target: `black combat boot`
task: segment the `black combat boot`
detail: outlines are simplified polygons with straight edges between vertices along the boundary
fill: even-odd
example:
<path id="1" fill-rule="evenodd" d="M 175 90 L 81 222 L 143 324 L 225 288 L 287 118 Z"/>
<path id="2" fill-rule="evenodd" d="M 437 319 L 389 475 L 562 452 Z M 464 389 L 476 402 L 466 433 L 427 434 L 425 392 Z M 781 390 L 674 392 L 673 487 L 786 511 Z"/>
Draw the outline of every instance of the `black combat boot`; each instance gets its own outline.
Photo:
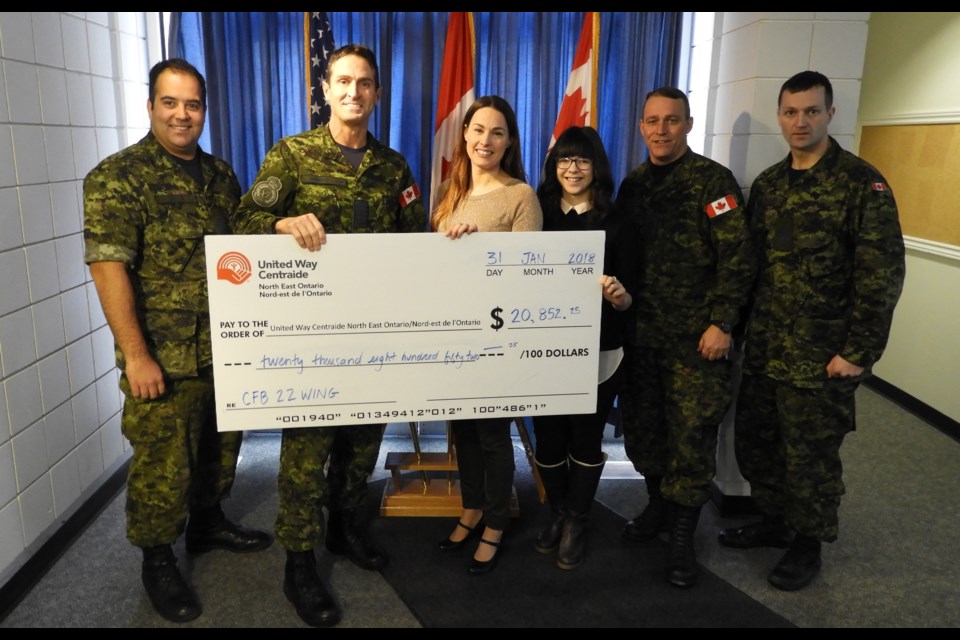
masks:
<path id="1" fill-rule="evenodd" d="M 586 464 L 570 457 L 570 472 L 567 504 L 568 512 L 563 521 L 561 539 L 559 544 L 557 565 L 562 569 L 574 569 L 580 564 L 584 556 L 586 547 L 588 515 L 594 499 L 607 456 L 603 453 L 603 460 L 596 464 Z"/>
<path id="2" fill-rule="evenodd" d="M 177 560 L 170 545 L 160 545 L 143 549 L 142 576 L 143 585 L 155 610 L 167 620 L 180 623 L 190 621 L 201 615 L 202 610 L 197 598 L 177 568 Z"/>
<path id="3" fill-rule="evenodd" d="M 668 582 L 676 586 L 684 588 L 692 587 L 695 583 L 699 573 L 699 569 L 696 559 L 694 547 L 694 536 L 701 510 L 701 506 L 691 507 L 673 504 L 674 515 L 671 530 L 668 565 L 666 577 Z"/>
<path id="4" fill-rule="evenodd" d="M 379 570 L 385 567 L 389 559 L 385 551 L 374 542 L 367 532 L 357 526 L 355 512 L 351 510 L 331 510 L 327 525 L 327 529 L 325 541 L 327 549 L 336 554 L 345 556 L 356 565 L 365 570 Z"/>
<path id="5" fill-rule="evenodd" d="M 552 519 L 550 524 L 538 534 L 535 544 L 535 548 L 538 552 L 546 554 L 556 549 L 561 540 L 563 520 L 567 512 L 566 505 L 569 472 L 567 461 L 565 458 L 562 462 L 555 464 L 544 464 L 535 459 L 536 466 L 545 489 L 547 498 L 552 514 Z"/>
<path id="6" fill-rule="evenodd" d="M 317 572 L 314 551 L 310 550 L 301 552 L 287 551 L 283 589 L 285 596 L 294 606 L 299 617 L 307 624 L 316 627 L 330 627 L 335 625 L 341 620 L 341 612 L 335 601 L 322 582 Z"/>
<path id="7" fill-rule="evenodd" d="M 669 504 L 662 495 L 660 488 L 662 476 L 647 475 L 644 480 L 649 499 L 648 503 L 642 513 L 628 522 L 622 532 L 622 536 L 626 539 L 633 542 L 641 542 L 651 540 L 661 532 L 669 531 Z"/>
<path id="8" fill-rule="evenodd" d="M 185 549 L 192 554 L 199 554 L 215 549 L 222 549 L 237 553 L 246 553 L 264 550 L 272 544 L 272 537 L 267 533 L 244 528 L 227 520 L 219 504 L 209 508 L 192 510 L 187 525 L 185 537 Z"/>
<path id="9" fill-rule="evenodd" d="M 821 567 L 821 541 L 798 533 L 790 547 L 768 577 L 768 581 L 774 586 L 782 590 L 789 591 L 798 590 L 808 585 L 818 573 Z"/>

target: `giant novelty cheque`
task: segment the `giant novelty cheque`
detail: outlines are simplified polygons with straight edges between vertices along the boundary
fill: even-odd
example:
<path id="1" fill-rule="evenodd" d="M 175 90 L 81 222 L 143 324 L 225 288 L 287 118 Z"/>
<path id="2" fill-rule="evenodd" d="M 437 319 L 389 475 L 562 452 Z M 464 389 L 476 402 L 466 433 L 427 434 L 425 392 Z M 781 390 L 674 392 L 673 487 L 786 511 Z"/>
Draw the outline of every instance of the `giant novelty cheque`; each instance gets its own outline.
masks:
<path id="1" fill-rule="evenodd" d="M 604 234 L 599 231 L 475 233 L 453 241 L 439 233 L 329 235 L 321 250 L 309 253 L 289 235 L 211 235 L 205 239 L 212 330 L 218 429 L 228 431 L 594 412 L 596 405 Z"/>

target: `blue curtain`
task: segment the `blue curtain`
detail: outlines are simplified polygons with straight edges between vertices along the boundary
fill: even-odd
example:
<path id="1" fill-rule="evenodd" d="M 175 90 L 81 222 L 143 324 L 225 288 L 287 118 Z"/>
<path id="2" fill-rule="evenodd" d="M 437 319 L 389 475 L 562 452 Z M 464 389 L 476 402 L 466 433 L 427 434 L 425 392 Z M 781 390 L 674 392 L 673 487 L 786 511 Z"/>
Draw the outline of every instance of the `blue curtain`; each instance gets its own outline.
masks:
<path id="1" fill-rule="evenodd" d="M 305 89 L 303 12 L 180 12 L 177 24 L 170 27 L 175 37 L 170 57 L 181 57 L 192 63 L 204 74 L 207 84 L 208 115 L 205 131 L 199 142 L 203 148 L 231 163 L 244 190 L 251 185 L 267 151 L 278 139 L 306 130 L 308 123 Z"/>
<path id="2" fill-rule="evenodd" d="M 306 129 L 301 13 L 182 14 L 178 31 L 182 55 L 203 70 L 208 80 L 210 111 L 207 124 L 212 144 L 204 145 L 233 164 L 244 187 L 248 187 L 268 148 L 281 137 Z M 517 112 L 522 139 L 522 154 L 529 183 L 536 184 L 566 86 L 583 18 L 582 12 L 474 12 L 477 47 L 476 95 L 497 94 L 507 99 Z M 371 120 L 371 131 L 382 142 L 402 152 L 412 167 L 424 195 L 430 192 L 430 167 L 436 104 L 448 14 L 444 12 L 329 12 L 335 44 L 362 43 L 378 54 L 383 97 Z M 644 94 L 660 85 L 675 85 L 678 76 L 681 12 L 602 12 L 601 21 L 598 90 L 598 128 L 610 156 L 616 184 L 647 155 L 637 126 Z"/>

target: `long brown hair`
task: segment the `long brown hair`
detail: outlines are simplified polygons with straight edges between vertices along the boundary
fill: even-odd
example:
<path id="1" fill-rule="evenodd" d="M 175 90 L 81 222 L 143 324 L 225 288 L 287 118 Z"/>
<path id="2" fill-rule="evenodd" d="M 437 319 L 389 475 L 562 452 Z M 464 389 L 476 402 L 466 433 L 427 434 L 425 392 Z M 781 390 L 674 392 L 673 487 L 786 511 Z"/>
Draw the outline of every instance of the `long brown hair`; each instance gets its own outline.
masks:
<path id="1" fill-rule="evenodd" d="M 454 212 L 466 197 L 471 187 L 471 164 L 466 147 L 466 141 L 462 133 L 469 126 L 475 113 L 481 108 L 490 107 L 501 113 L 506 120 L 510 144 L 501 160 L 500 167 L 511 177 L 525 181 L 526 177 L 522 162 L 518 127 L 516 115 L 509 103 L 500 96 L 488 95 L 478 99 L 470 106 L 463 119 L 460 141 L 454 152 L 448 188 L 434 210 L 431 220 L 431 228 L 436 231 L 442 222 Z"/>

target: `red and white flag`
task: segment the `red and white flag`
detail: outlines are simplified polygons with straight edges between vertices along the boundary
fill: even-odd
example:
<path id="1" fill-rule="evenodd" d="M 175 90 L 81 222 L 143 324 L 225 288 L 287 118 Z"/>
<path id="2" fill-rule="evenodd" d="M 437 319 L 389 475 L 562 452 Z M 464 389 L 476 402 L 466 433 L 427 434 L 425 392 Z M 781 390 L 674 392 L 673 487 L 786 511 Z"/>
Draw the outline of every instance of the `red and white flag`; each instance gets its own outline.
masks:
<path id="1" fill-rule="evenodd" d="M 568 82 L 548 150 L 552 149 L 558 137 L 570 126 L 590 126 L 596 128 L 597 122 L 597 80 L 600 22 L 599 12 L 587 12 L 585 16 Z"/>
<path id="2" fill-rule="evenodd" d="M 474 81 L 474 54 L 475 42 L 472 12 L 450 12 L 439 89 L 432 159 L 430 209 L 434 209 L 438 203 L 437 192 L 441 182 L 449 176 L 453 155 L 462 133 L 462 120 L 467 110 L 475 100 Z"/>
<path id="3" fill-rule="evenodd" d="M 728 212 L 737 208 L 737 203 L 735 197 L 732 195 L 727 195 L 707 205 L 706 212 L 710 219 Z"/>
<path id="4" fill-rule="evenodd" d="M 418 184 L 414 183 L 402 191 L 399 196 L 399 200 L 401 207 L 405 207 L 420 197 L 420 193 Z"/>

